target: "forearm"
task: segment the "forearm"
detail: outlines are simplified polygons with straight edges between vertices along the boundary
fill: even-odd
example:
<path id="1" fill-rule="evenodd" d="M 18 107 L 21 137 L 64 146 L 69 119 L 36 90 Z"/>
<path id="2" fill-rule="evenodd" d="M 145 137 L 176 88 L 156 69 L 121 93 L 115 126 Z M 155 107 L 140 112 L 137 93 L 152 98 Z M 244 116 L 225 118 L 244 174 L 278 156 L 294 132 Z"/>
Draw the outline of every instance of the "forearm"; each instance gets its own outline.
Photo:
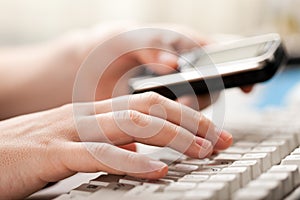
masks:
<path id="1" fill-rule="evenodd" d="M 72 56 L 74 60 L 77 57 L 73 55 L 73 51 L 65 50 L 68 48 L 72 48 L 70 42 L 62 40 L 55 40 L 57 41 L 26 47 L 6 48 L 0 49 L 0 119 L 4 119 L 12 116 L 46 109 L 61 105 L 71 101 L 71 98 L 73 82 L 76 72 L 74 69 L 78 63 L 77 59 L 73 64 L 69 61 L 73 59 L 64 59 L 67 56 Z M 66 60 L 69 62 L 63 62 Z"/>

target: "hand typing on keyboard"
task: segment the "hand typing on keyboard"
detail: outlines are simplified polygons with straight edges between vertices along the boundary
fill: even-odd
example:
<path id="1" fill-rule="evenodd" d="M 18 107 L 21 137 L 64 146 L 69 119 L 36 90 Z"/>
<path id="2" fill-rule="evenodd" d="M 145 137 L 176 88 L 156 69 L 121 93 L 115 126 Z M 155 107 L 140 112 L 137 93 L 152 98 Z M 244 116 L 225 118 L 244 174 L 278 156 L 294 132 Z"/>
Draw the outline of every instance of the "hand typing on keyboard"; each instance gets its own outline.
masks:
<path id="1" fill-rule="evenodd" d="M 214 125 L 199 112 L 154 93 L 145 93 L 143 94 L 135 95 L 97 102 L 92 104 L 95 108 L 95 113 L 90 113 L 90 103 L 71 104 L 48 111 L 32 114 L 19 118 L 15 118 L 4 121 L 0 123 L 1 137 L 0 149 L 1 153 L 1 196 L 8 197 L 12 196 L 19 197 L 24 196 L 44 186 L 47 182 L 56 181 L 78 172 L 91 172 L 104 171 L 116 174 L 124 174 L 142 178 L 157 179 L 167 174 L 167 165 L 161 162 L 153 160 L 140 154 L 123 150 L 115 146 L 117 146 L 138 142 L 151 145 L 167 146 L 194 158 L 203 158 L 211 155 L 214 148 L 218 150 L 228 148 L 232 141 L 231 135 L 224 131 L 218 132 Z M 73 106 L 79 106 L 83 113 L 77 123 L 73 118 Z M 123 110 L 122 105 L 129 101 L 128 110 Z M 95 119 L 102 131 L 95 128 L 93 124 Z M 112 104 L 120 105 L 119 110 L 113 110 Z M 205 139 L 208 130 L 210 135 L 210 140 Z M 150 109 L 159 104 L 159 109 Z M 160 108 L 166 111 L 163 116 Z M 26 180 L 26 185 L 20 184 Z"/>
<path id="2" fill-rule="evenodd" d="M 190 100 L 186 97 L 177 99 L 180 103 L 165 98 L 155 93 L 149 93 L 112 98 L 114 93 L 115 86 L 125 73 L 137 65 L 153 63 L 150 67 L 159 73 L 167 73 L 177 67 L 177 57 L 160 49 L 153 50 L 147 49 L 124 55 L 114 62 L 101 78 L 99 85 L 90 103 L 72 103 L 73 84 L 81 63 L 89 52 L 95 47 L 98 42 L 104 42 L 110 37 L 127 29 L 123 28 L 111 29 L 105 26 L 100 30 L 111 30 L 100 35 L 99 29 L 61 38 L 50 44 L 31 47 L 13 52 L 9 51 L 2 56 L 0 64 L 1 71 L 0 78 L 6 84 L 1 84 L 0 97 L 1 119 L 17 116 L 0 122 L 0 156 L 0 198 L 9 199 L 23 198 L 45 186 L 49 182 L 55 182 L 79 172 L 94 172 L 103 171 L 114 174 L 127 175 L 125 180 L 130 181 L 127 176 L 149 179 L 149 183 L 156 183 L 152 179 L 158 179 L 169 173 L 166 163 L 148 158 L 144 155 L 128 151 L 133 148 L 132 143 L 137 142 L 158 146 L 166 146 L 183 153 L 192 158 L 204 158 L 210 156 L 213 150 L 224 150 L 232 144 L 232 136 L 225 131 L 216 129 L 213 124 L 199 112 L 182 104 L 190 104 Z M 122 47 L 140 42 L 147 46 L 155 42 L 155 46 L 170 50 L 189 49 L 204 42 L 197 37 L 193 38 L 196 43 L 186 39 L 182 34 L 175 33 L 173 28 L 173 33 L 162 31 L 151 31 L 147 34 L 119 38 L 118 43 L 106 43 L 105 49 L 99 53 L 97 67 L 101 69 L 102 61 L 116 52 Z M 183 173 L 195 170 L 196 166 L 181 164 L 170 167 Z M 88 84 L 95 76 L 95 71 L 88 71 L 87 76 L 83 82 Z M 86 101 L 85 94 L 93 86 L 86 86 L 78 101 Z M 121 88 L 114 96 L 124 95 L 127 90 L 123 83 Z M 194 187 L 194 185 L 183 186 L 179 183 L 167 189 Z M 199 180 L 206 179 L 205 175 L 199 177 L 191 176 L 186 178 Z M 232 177 L 228 175 L 222 178 L 234 181 Z M 203 100 L 200 96 L 201 103 L 195 107 L 203 107 Z M 108 187 L 114 189 L 120 186 L 116 184 Z M 89 186 L 90 191 L 98 187 Z M 26 65 L 26 72 L 20 72 Z M 125 185 L 124 189 L 133 188 Z M 165 182 L 161 179 L 158 183 Z M 240 174 L 244 173 L 241 168 Z"/>

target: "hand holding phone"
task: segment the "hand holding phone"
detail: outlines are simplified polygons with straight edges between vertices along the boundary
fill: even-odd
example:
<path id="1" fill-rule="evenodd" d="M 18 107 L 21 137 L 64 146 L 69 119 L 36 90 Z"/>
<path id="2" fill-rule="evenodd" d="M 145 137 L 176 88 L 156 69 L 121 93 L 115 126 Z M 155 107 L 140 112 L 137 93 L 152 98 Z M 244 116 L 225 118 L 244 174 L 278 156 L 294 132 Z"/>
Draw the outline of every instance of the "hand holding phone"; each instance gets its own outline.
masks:
<path id="1" fill-rule="evenodd" d="M 227 88 L 245 86 L 268 80 L 274 75 L 280 66 L 284 63 L 285 57 L 285 52 L 278 34 L 268 34 L 265 35 L 247 38 L 222 44 L 217 44 L 195 49 L 191 51 L 180 55 L 178 63 L 179 71 L 171 74 L 159 76 L 156 75 L 144 76 L 131 79 L 129 83 L 133 93 L 140 93 L 149 91 L 153 91 L 169 98 L 174 99 L 181 95 L 193 93 L 197 95 Z"/>

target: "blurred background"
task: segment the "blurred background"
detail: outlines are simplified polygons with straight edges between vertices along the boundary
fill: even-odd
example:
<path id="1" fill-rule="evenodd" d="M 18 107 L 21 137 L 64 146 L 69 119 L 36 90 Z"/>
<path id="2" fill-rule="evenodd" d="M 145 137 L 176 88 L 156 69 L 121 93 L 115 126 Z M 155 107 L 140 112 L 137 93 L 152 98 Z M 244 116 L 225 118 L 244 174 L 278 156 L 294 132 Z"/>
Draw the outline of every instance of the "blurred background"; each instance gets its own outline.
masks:
<path id="1" fill-rule="evenodd" d="M 276 32 L 280 33 L 286 44 L 289 54 L 299 59 L 300 51 L 300 14 L 299 10 L 300 6 L 300 0 L 183 0 L 92 0 L 53 0 L 49 1 L 31 0 L 0 0 L 0 46 L 8 45 L 23 44 L 42 41 L 50 39 L 70 30 L 92 27 L 102 22 L 121 20 L 134 20 L 147 23 L 164 22 L 179 23 L 193 28 L 204 34 L 213 35 L 254 35 L 269 32 Z M 291 95 L 286 93 L 296 87 L 300 75 L 291 70 L 287 73 L 278 75 L 268 83 L 258 86 L 265 89 L 257 89 L 252 95 L 258 94 L 262 100 L 257 100 L 257 97 L 252 99 L 260 108 L 270 104 L 278 105 L 285 101 L 284 98 Z M 227 99 L 233 96 L 237 100 L 237 95 L 230 94 Z M 251 98 L 247 97 L 241 97 L 251 101 Z M 290 74 L 296 77 L 288 76 L 285 74 Z M 228 100 L 229 103 L 234 101 Z M 271 90 L 273 93 L 269 94 Z M 237 106 L 237 104 L 231 106 Z"/>
<path id="2" fill-rule="evenodd" d="M 130 0 L 91 0 L 87 1 L 83 0 L 53 0 L 49 1 L 31 0 L 0 0 L 0 44 L 15 44 L 40 41 L 48 39 L 74 29 L 90 27 L 99 23 L 116 20 L 137 20 L 141 22 L 167 22 L 184 24 L 202 32 L 208 34 L 216 33 L 237 34 L 247 35 L 265 32 L 279 32 L 285 36 L 292 36 L 300 32 L 300 15 L 298 11 L 300 4 L 300 0 L 222 0 Z"/>

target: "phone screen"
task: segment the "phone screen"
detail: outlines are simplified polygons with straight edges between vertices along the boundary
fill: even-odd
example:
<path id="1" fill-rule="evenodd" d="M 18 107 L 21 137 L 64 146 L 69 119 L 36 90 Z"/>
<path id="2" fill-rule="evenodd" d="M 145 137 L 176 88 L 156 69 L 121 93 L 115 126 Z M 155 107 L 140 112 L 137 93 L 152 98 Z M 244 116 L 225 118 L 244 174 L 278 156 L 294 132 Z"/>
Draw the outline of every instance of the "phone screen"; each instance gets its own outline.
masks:
<path id="1" fill-rule="evenodd" d="M 218 47 L 214 46 L 207 48 L 199 49 L 189 53 L 182 55 L 179 62 L 180 71 L 187 71 L 196 67 L 203 67 L 211 65 L 216 65 L 219 67 L 226 66 L 228 65 L 219 65 L 219 64 L 235 62 L 239 61 L 240 62 L 259 57 L 267 53 L 268 49 L 272 42 L 265 42 L 261 43 L 253 44 L 252 45 L 233 48 L 223 49 L 227 47 L 222 47 L 222 49 L 218 49 Z"/>

